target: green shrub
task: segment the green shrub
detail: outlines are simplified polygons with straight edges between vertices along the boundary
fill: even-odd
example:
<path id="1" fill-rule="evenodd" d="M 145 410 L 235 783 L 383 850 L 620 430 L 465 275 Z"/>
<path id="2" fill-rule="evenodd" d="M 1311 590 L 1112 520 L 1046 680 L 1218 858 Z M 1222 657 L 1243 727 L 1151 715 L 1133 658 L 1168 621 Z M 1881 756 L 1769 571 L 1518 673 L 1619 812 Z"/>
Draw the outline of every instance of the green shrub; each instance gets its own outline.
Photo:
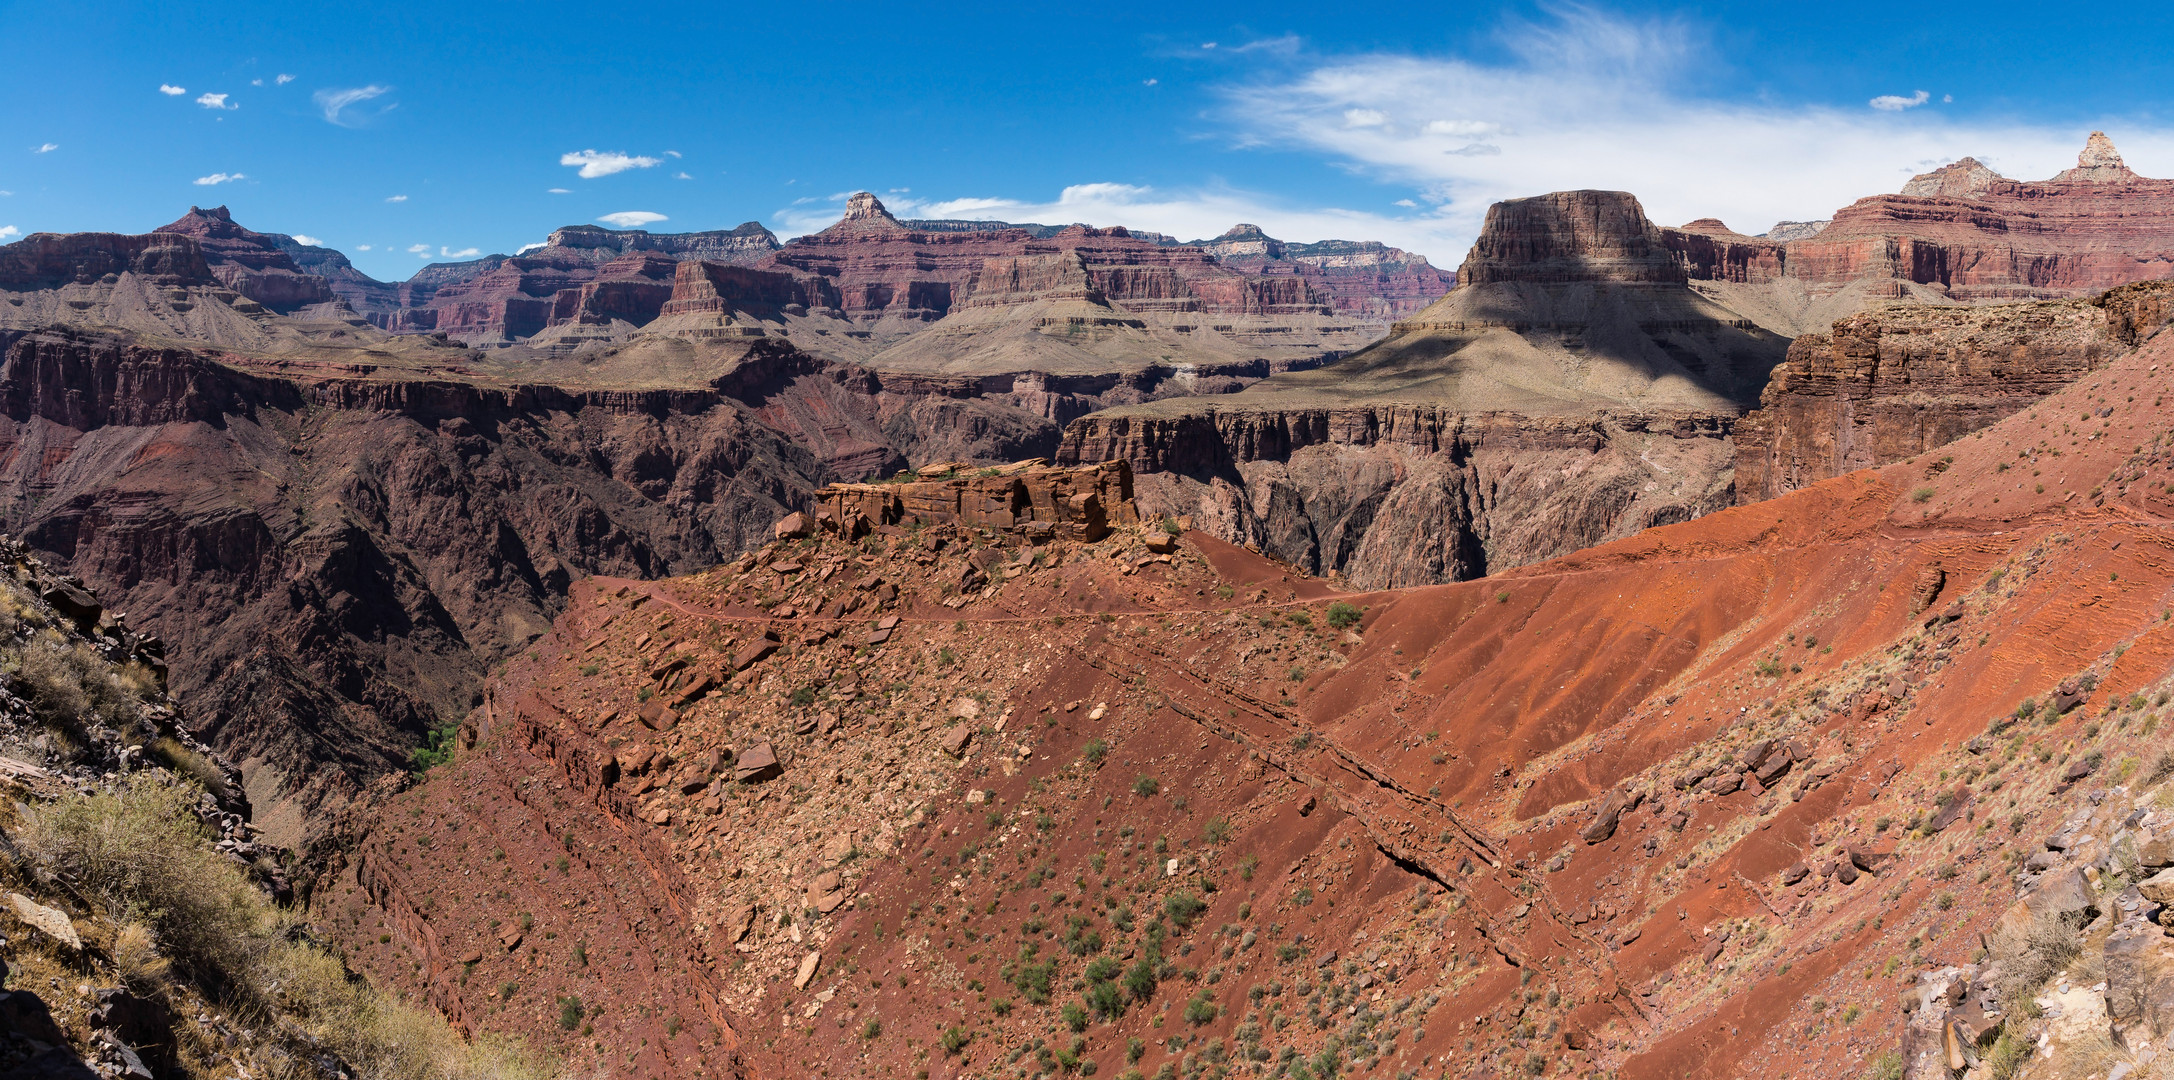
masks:
<path id="1" fill-rule="evenodd" d="M 304 940 L 288 940 L 294 917 L 276 907 L 248 882 L 244 870 L 213 849 L 193 815 L 194 789 L 140 772 L 107 793 L 67 796 L 29 812 L 20 837 L 26 849 L 104 904 L 117 918 L 130 919 L 149 931 L 156 945 L 205 996 L 234 1008 L 270 1017 L 347 1062 L 355 1075 L 401 1080 L 516 1080 L 554 1075 L 554 1064 L 509 1040 L 466 1042 L 440 1016 L 387 999 L 348 971 L 339 960 Z"/>
<path id="2" fill-rule="evenodd" d="M 1185 1020 L 1197 1025 L 1205 1024 L 1215 1019 L 1220 1011 L 1217 1005 L 1213 1002 L 1209 990 L 1200 990 L 1188 1001 L 1184 1009 Z"/>
<path id="3" fill-rule="evenodd" d="M 1151 776 L 1141 775 L 1135 782 L 1132 789 L 1138 796 L 1149 797 L 1158 793 L 1160 788 L 1158 781 Z"/>
<path id="4" fill-rule="evenodd" d="M 1326 618 L 1329 625 L 1337 629 L 1346 629 L 1360 622 L 1363 614 L 1359 608 L 1347 602 L 1337 600 L 1328 606 Z"/>
<path id="5" fill-rule="evenodd" d="M 1092 765 L 1098 765 L 1102 763 L 1108 753 L 1108 745 L 1106 741 L 1098 737 L 1090 740 L 1083 749 L 1082 756 L 1085 761 Z"/>
<path id="6" fill-rule="evenodd" d="M 959 1053 L 971 1042 L 971 1035 L 960 1026 L 954 1025 L 944 1030 L 940 1037 L 940 1043 L 946 1054 L 955 1055 Z"/>

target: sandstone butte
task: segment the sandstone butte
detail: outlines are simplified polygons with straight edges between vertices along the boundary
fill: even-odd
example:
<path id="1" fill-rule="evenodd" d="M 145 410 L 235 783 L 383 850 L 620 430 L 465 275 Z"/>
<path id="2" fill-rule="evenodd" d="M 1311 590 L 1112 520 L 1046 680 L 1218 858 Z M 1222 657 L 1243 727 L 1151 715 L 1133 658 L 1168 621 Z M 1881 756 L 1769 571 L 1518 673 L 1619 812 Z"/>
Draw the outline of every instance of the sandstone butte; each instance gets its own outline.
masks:
<path id="1" fill-rule="evenodd" d="M 1913 179 L 1900 194 L 1864 198 L 1823 223 L 1785 223 L 1762 238 L 1739 235 L 1713 219 L 1657 228 L 1627 193 L 1568 192 L 1502 203 L 1492 209 L 1452 293 L 1393 326 L 1387 339 L 1323 371 L 1283 374 L 1226 397 L 1111 408 L 1073 423 L 1059 456 L 1077 462 L 1124 455 L 1135 466 L 1150 511 L 1191 516 L 1216 535 L 1367 587 L 1474 577 L 1920 452 L 2010 413 L 2127 349 L 2165 317 L 2157 293 L 2114 287 L 2163 275 L 2174 240 L 2174 182 L 2136 177 L 2102 133 L 2093 133 L 2075 168 L 2044 182 L 2009 182 L 1969 159 Z M 2071 297 L 2024 307 L 1987 301 Z M 2066 334 L 2023 333 L 2059 323 Z"/>
<path id="2" fill-rule="evenodd" d="M 2174 761 L 2157 729 L 2173 691 L 2168 514 L 2174 511 L 2174 340 L 2163 335 L 1944 448 L 1471 582 L 1353 593 L 1212 537 L 1154 520 L 1064 540 L 1071 490 L 1121 496 L 1122 484 L 1033 463 L 829 496 L 737 562 L 667 581 L 585 577 L 551 632 L 513 659 L 462 727 L 456 759 L 355 817 L 350 860 L 316 892 L 330 931 L 375 981 L 421 996 L 475 1031 L 517 1032 L 585 1067 L 663 1076 L 966 1076 L 1280 1067 L 1419 1075 L 1745 1076 L 1894 1069 L 1929 1077 L 1993 1054 L 2003 1024 L 2083 1063 L 2111 1036 L 2163 1046 L 2174 962 L 2113 942 L 2157 939 L 2128 851 L 2167 828 Z M 2106 912 L 2084 944 L 2106 950 L 2104 1010 L 2070 1023 L 2034 1019 L 1980 962 L 1998 927 L 2051 908 Z M 574 995 L 590 1009 L 589 1033 L 560 1030 L 551 1003 Z M 522 912 L 534 929 L 509 950 L 492 927 Z M 752 753 L 775 778 L 741 782 L 734 762 Z M 993 505 L 1035 508 L 1009 526 L 978 515 Z"/>

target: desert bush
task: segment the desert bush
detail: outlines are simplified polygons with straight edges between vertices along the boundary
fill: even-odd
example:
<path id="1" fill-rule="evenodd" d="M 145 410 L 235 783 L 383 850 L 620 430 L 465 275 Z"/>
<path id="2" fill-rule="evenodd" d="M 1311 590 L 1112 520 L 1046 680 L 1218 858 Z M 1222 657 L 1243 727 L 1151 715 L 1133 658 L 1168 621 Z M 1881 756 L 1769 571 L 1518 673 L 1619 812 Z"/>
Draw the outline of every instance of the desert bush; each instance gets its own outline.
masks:
<path id="1" fill-rule="evenodd" d="M 1358 607 L 1343 601 L 1335 601 L 1328 606 L 1326 617 L 1330 626 L 1337 629 L 1346 629 L 1361 621 L 1362 613 Z"/>
<path id="2" fill-rule="evenodd" d="M 29 811 L 19 838 L 28 852 L 107 906 L 121 922 L 111 949 L 125 976 L 140 980 L 165 979 L 171 960 L 173 973 L 191 980 L 204 994 L 244 1012 L 281 1016 L 313 1041 L 354 1067 L 352 1075 L 373 1080 L 527 1080 L 555 1075 L 553 1063 L 511 1041 L 467 1042 L 439 1016 L 385 999 L 332 956 L 305 941 L 287 940 L 294 919 L 250 885 L 244 869 L 215 851 L 193 813 L 196 790 L 150 772 L 133 775 L 110 792 L 65 797 Z"/>
<path id="3" fill-rule="evenodd" d="M 2019 1007 L 2082 950 L 2078 938 L 2079 920 L 2046 912 L 2027 921 L 2005 924 L 1997 928 L 1988 941 L 1992 955 L 2002 968 L 2001 1001 L 2009 1008 Z"/>

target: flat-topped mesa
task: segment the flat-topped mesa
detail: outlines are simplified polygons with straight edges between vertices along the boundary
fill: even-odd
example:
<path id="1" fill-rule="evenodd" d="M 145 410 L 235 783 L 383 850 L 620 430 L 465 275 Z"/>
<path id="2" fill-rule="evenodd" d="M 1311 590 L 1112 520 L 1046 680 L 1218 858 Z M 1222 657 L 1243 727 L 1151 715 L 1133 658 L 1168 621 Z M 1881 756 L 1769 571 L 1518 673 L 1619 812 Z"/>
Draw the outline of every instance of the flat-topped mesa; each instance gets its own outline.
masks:
<path id="1" fill-rule="evenodd" d="M 1124 460 L 1066 467 L 1038 458 L 976 471 L 963 461 L 925 465 L 913 481 L 872 484 L 832 484 L 818 491 L 817 526 L 850 538 L 886 525 L 952 525 L 1000 530 L 1034 543 L 1061 538 L 1093 543 L 1115 527 L 1140 521 L 1133 499 L 1132 470 Z"/>
<path id="2" fill-rule="evenodd" d="M 161 233 L 137 235 L 109 233 L 34 233 L 14 243 L 0 246 L 0 289 L 32 290 L 94 284 L 109 276 L 132 274 L 162 286 L 210 286 L 219 284 L 195 238 Z"/>
<path id="3" fill-rule="evenodd" d="M 1665 244 L 1661 231 L 1648 220 L 1636 198 L 1627 192 L 1577 190 L 1502 201 L 1490 207 L 1478 239 L 1456 275 L 1459 288 L 1503 282 L 1544 283 L 1683 283 L 1686 277 Z"/>
<path id="4" fill-rule="evenodd" d="M 736 265 L 750 265 L 780 248 L 776 236 L 758 222 L 749 221 L 733 229 L 683 233 L 653 233 L 643 230 L 615 230 L 593 225 L 568 225 L 555 230 L 546 238 L 545 247 L 587 253 L 592 260 L 601 263 L 623 255 L 646 251 L 682 259 L 702 259 Z"/>

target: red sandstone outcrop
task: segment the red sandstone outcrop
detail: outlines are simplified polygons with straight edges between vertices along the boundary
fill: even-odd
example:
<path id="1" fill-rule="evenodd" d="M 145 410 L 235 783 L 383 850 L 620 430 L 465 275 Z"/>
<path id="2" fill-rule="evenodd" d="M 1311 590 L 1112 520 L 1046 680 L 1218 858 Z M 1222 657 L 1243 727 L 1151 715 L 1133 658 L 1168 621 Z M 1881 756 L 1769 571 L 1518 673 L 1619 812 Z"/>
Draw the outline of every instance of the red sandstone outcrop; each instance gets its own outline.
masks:
<path id="1" fill-rule="evenodd" d="M 2169 277 L 2174 265 L 2174 181 L 2143 178 L 2127 168 L 2105 133 L 2093 132 L 2075 167 L 2044 181 L 2011 181 L 1970 157 L 1914 178 L 1897 194 L 1870 196 L 1842 209 L 1815 231 L 1783 225 L 1763 238 L 1741 237 L 1709 218 L 1666 232 L 1688 278 L 1759 286 L 1787 279 L 1819 294 L 1859 285 L 1871 297 L 1969 301 L 2087 296 L 2127 282 Z"/>
<path id="2" fill-rule="evenodd" d="M 187 215 L 154 231 L 163 234 L 186 235 L 196 239 L 214 276 L 225 286 L 273 310 L 285 313 L 336 300 L 331 281 L 304 271 L 278 241 L 296 246 L 290 237 L 259 233 L 236 224 L 225 206 L 205 210 L 192 206 Z"/>
<path id="3" fill-rule="evenodd" d="M 1850 471 L 1888 464 L 1955 441 L 2034 404 L 2132 349 L 2166 323 L 2174 298 L 2174 283 L 2143 282 L 2117 288 L 2095 299 L 1963 307 L 1895 305 L 1841 319 L 1828 332 L 1797 337 L 1762 395 L 1761 408 L 1743 416 L 1734 429 L 1737 500 L 1746 503 L 1771 498 Z"/>

